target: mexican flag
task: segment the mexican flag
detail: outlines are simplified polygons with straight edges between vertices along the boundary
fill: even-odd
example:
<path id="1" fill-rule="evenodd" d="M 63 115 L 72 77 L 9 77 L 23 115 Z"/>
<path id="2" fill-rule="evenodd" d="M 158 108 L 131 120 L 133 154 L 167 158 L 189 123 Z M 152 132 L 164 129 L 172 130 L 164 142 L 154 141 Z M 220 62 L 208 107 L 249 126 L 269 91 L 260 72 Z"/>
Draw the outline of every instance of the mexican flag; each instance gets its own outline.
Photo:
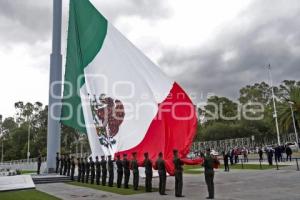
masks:
<path id="1" fill-rule="evenodd" d="M 172 175 L 173 167 L 173 149 L 178 149 L 180 157 L 184 158 L 188 153 L 194 137 L 197 125 L 196 110 L 192 102 L 186 93 L 177 83 L 170 79 L 148 58 L 127 39 L 87 0 L 70 0 L 67 52 L 63 101 L 61 123 L 74 128 L 83 133 L 87 134 L 93 157 L 105 155 L 127 154 L 130 159 L 132 152 L 137 152 L 139 161 L 143 161 L 143 154 L 147 151 L 152 160 L 156 159 L 159 152 L 163 152 L 167 165 L 168 172 Z"/>

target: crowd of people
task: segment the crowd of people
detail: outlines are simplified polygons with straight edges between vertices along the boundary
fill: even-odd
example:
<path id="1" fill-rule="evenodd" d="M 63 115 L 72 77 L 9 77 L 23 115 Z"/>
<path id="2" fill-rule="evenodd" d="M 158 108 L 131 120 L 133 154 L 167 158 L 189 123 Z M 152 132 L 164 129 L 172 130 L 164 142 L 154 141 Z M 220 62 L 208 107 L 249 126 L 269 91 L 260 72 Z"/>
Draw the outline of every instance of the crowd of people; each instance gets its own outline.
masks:
<path id="1" fill-rule="evenodd" d="M 257 149 L 257 152 L 259 156 L 259 160 L 261 163 L 264 159 L 264 153 L 266 154 L 267 160 L 269 164 L 269 165 L 273 165 L 273 160 L 276 162 L 290 161 L 291 163 L 292 159 L 292 155 L 293 151 L 292 150 L 289 146 L 285 146 L 281 145 L 281 146 L 278 145 L 274 147 L 268 146 L 264 147 L 266 148 L 261 147 Z M 232 165 L 236 164 L 242 161 L 245 163 L 249 162 L 248 154 L 249 156 L 249 149 L 245 147 L 239 148 L 240 147 L 236 147 L 234 148 L 233 148 L 228 151 L 223 151 L 222 154 L 224 162 L 225 171 L 229 171 L 229 163 Z M 285 160 L 284 158 L 284 153 L 286 156 Z"/>
<path id="2" fill-rule="evenodd" d="M 123 159 L 120 155 L 116 155 L 116 160 L 112 159 L 112 156 L 108 156 L 106 161 L 106 156 L 102 156 L 100 161 L 97 155 L 94 162 L 92 157 L 79 158 L 75 159 L 75 157 L 67 155 L 60 155 L 57 152 L 56 161 L 56 173 L 63 175 L 70 176 L 71 181 L 76 181 L 74 176 L 76 167 L 78 171 L 77 180 L 78 182 L 94 184 L 105 186 L 121 188 L 129 189 L 129 181 L 132 170 L 133 179 L 132 180 L 133 190 L 139 190 L 139 167 L 141 166 L 145 168 L 145 192 L 152 192 L 152 187 L 153 169 L 158 170 L 159 178 L 159 195 L 166 195 L 166 189 L 167 175 L 166 164 L 162 153 L 160 152 L 156 161 L 154 162 L 149 158 L 149 154 L 145 151 L 144 155 L 144 159 L 141 163 L 137 161 L 137 152 L 133 152 L 131 161 L 127 158 L 127 154 L 123 154 Z M 214 199 L 214 169 L 219 162 L 211 153 L 208 148 L 203 164 L 205 171 L 205 179 L 207 186 L 209 195 L 207 199 Z M 183 168 L 184 162 L 179 158 L 178 151 L 174 149 L 173 154 L 173 158 L 175 182 L 175 197 L 185 197 L 182 195 L 183 181 Z M 116 185 L 114 185 L 114 166 L 116 166 L 116 170 L 117 176 Z"/>
<path id="3" fill-rule="evenodd" d="M 128 160 L 127 154 L 123 154 L 123 160 L 120 155 L 116 155 L 116 160 L 112 159 L 112 156 L 108 156 L 106 161 L 105 156 L 101 156 L 101 160 L 96 156 L 94 161 L 92 157 L 80 158 L 75 159 L 73 156 L 65 155 L 59 156 L 57 152 L 56 161 L 56 173 L 63 175 L 69 176 L 73 182 L 75 177 L 74 177 L 76 166 L 77 164 L 77 180 L 78 182 L 94 184 L 105 186 L 114 187 L 114 166 L 116 165 L 117 178 L 116 185 L 117 188 L 121 188 L 123 182 L 123 187 L 128 190 L 129 186 L 129 181 L 132 170 L 133 180 L 133 189 L 138 191 L 139 185 L 139 166 L 143 166 L 145 169 L 145 192 L 152 192 L 152 188 L 153 168 L 158 170 L 159 178 L 159 191 L 160 195 L 165 195 L 167 175 L 165 162 L 163 158 L 163 154 L 159 153 L 157 160 L 153 163 L 149 158 L 149 154 L 144 152 L 144 159 L 142 163 L 137 162 L 137 154 L 135 151 L 132 155 L 132 160 Z M 183 163 L 178 156 L 178 151 L 174 149 L 175 182 L 175 197 L 182 197 L 182 181 Z"/>

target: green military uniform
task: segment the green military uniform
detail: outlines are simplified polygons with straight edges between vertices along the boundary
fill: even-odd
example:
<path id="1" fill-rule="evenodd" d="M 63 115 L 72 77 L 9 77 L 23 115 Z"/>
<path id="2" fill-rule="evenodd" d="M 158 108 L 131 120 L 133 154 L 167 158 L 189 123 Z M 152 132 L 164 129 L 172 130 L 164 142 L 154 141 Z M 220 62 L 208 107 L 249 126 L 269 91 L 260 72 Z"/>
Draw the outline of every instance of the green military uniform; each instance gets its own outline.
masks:
<path id="1" fill-rule="evenodd" d="M 96 184 L 99 185 L 100 185 L 100 181 L 101 171 L 101 166 L 99 161 L 98 156 L 96 156 L 96 160 L 95 164 L 96 168 Z"/>
<path id="2" fill-rule="evenodd" d="M 175 196 L 178 197 L 182 197 L 183 180 L 183 167 L 182 167 L 184 163 L 176 156 L 175 155 L 173 162 L 175 166 Z"/>
<path id="3" fill-rule="evenodd" d="M 56 156 L 56 173 L 60 172 L 59 171 L 59 163 L 60 161 L 59 154 L 57 151 Z"/>
<path id="4" fill-rule="evenodd" d="M 117 167 L 117 187 L 120 188 L 122 183 L 123 175 L 123 164 L 121 160 L 120 161 L 120 157 L 118 154 L 116 163 Z"/>
<path id="5" fill-rule="evenodd" d="M 81 160 L 81 182 L 84 183 L 85 177 L 85 162 L 83 158 Z"/>
<path id="6" fill-rule="evenodd" d="M 106 185 L 107 173 L 107 161 L 106 161 L 104 156 L 101 156 L 101 162 L 100 162 L 102 170 L 102 185 L 104 186 Z"/>
<path id="7" fill-rule="evenodd" d="M 152 165 L 152 161 L 148 158 L 148 154 L 145 155 L 145 161 L 144 159 L 143 165 L 145 168 L 145 173 L 146 177 L 145 184 L 145 191 L 148 192 L 152 192 L 152 180 L 153 174 Z"/>
<path id="8" fill-rule="evenodd" d="M 205 177 L 205 181 L 207 185 L 209 195 L 208 197 L 209 199 L 213 199 L 214 197 L 214 169 L 213 169 L 215 161 L 216 162 L 218 162 L 208 153 L 209 154 L 205 156 L 205 159 L 203 165 L 205 169 L 205 173 L 204 171 Z"/>
<path id="9" fill-rule="evenodd" d="M 156 162 L 157 170 L 158 168 L 159 180 L 159 191 L 160 195 L 165 195 L 166 183 L 166 178 L 167 178 L 166 174 L 165 161 L 160 157 L 159 157 Z"/>
<path id="10" fill-rule="evenodd" d="M 94 184 L 95 176 L 95 164 L 91 157 L 90 156 L 90 161 L 91 175 L 91 182 L 89 183 Z"/>
<path id="11" fill-rule="evenodd" d="M 86 177 L 85 181 L 87 184 L 89 179 L 90 173 L 90 164 L 88 160 L 86 158 L 85 169 Z"/>
<path id="12" fill-rule="evenodd" d="M 129 184 L 128 186 L 130 175 L 130 164 L 129 159 L 128 161 L 126 157 L 124 157 L 123 160 L 124 176 L 124 188 L 129 188 Z"/>
<path id="13" fill-rule="evenodd" d="M 71 160 L 70 156 L 68 156 L 67 161 L 67 176 L 70 176 L 71 166 Z"/>
<path id="14" fill-rule="evenodd" d="M 68 161 L 68 157 L 66 155 L 64 158 L 64 166 L 63 175 L 67 175 L 68 166 L 68 162 L 66 161 Z"/>
<path id="15" fill-rule="evenodd" d="M 60 162 L 60 175 L 63 175 L 64 159 L 64 157 L 65 156 L 61 155 Z"/>
<path id="16" fill-rule="evenodd" d="M 108 185 L 109 187 L 113 187 L 114 175 L 114 160 L 111 159 L 111 156 L 108 156 L 108 168 L 109 178 Z"/>
<path id="17" fill-rule="evenodd" d="M 72 157 L 71 160 L 71 177 L 70 177 L 73 182 L 74 180 L 75 166 L 75 164 L 74 157 Z"/>
<path id="18" fill-rule="evenodd" d="M 134 158 L 131 162 L 131 166 L 133 173 L 133 186 L 134 190 L 138 190 L 139 180 L 139 176 L 138 163 L 136 159 Z"/>
<path id="19" fill-rule="evenodd" d="M 80 158 L 77 158 L 78 174 L 77 179 L 78 182 L 80 182 L 81 178 L 81 172 L 82 174 L 81 165 Z"/>

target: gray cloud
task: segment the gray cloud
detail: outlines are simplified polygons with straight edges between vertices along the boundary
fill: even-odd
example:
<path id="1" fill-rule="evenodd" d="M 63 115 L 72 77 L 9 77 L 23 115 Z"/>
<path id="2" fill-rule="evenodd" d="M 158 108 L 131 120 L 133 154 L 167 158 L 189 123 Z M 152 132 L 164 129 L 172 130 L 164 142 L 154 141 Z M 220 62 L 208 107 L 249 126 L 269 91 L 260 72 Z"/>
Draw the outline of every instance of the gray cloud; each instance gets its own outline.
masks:
<path id="1" fill-rule="evenodd" d="M 209 92 L 230 97 L 237 98 L 239 93 L 239 89 L 248 84 L 263 81 L 268 81 L 268 74 L 265 66 L 269 63 L 273 66 L 272 69 L 274 83 L 279 84 L 282 80 L 289 79 L 299 80 L 300 74 L 300 20 L 299 16 L 300 10 L 300 4 L 296 1 L 279 1 L 273 1 L 258 1 L 252 4 L 249 9 L 239 15 L 234 24 L 228 24 L 222 28 L 215 38 L 213 42 L 195 50 L 181 51 L 168 50 L 159 62 L 167 73 L 177 71 L 174 75 L 175 79 L 191 92 L 197 93 L 199 97 L 202 92 L 205 95 Z"/>
<path id="2" fill-rule="evenodd" d="M 152 21 L 163 18 L 167 18 L 167 17 L 171 16 L 172 12 L 168 7 L 167 1 L 157 0 L 125 0 L 127 1 L 121 0 L 99 1 L 94 0 L 93 2 L 97 5 L 101 12 L 103 12 L 107 18 L 111 20 L 111 21 L 115 21 L 119 18 L 123 16 L 136 16 L 144 19 L 148 19 Z"/>
<path id="3" fill-rule="evenodd" d="M 22 42 L 29 43 L 41 41 L 46 40 L 49 36 L 51 32 L 51 5 L 52 1 L 20 0 L 0 0 L 0 41 L 5 44 Z"/>
<path id="4" fill-rule="evenodd" d="M 32 44 L 41 41 L 49 40 L 51 36 L 52 20 L 52 1 L 46 0 L 0 0 L 0 41 L 2 44 L 7 46 L 18 43 L 27 43 Z M 167 7 L 166 4 L 159 0 L 151 0 L 151 2 L 146 0 L 113 0 L 109 1 L 93 1 L 105 16 L 106 15 L 112 22 L 123 16 L 135 16 L 146 19 L 156 20 L 160 18 L 169 16 L 170 12 Z M 63 35 L 66 31 L 68 10 L 68 1 L 64 0 L 63 15 Z"/>

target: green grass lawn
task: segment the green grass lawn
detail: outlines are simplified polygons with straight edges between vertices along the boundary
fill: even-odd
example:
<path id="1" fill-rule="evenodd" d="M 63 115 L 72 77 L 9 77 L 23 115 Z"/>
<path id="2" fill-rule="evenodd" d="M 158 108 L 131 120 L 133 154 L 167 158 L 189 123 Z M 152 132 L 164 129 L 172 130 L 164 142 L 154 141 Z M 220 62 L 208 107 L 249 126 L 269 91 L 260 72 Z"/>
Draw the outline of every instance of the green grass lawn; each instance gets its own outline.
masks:
<path id="1" fill-rule="evenodd" d="M 145 189 L 143 186 L 139 186 L 139 188 L 137 191 L 133 190 L 133 186 L 131 186 L 130 184 L 129 189 L 121 188 L 117 188 L 117 187 L 114 183 L 114 187 L 111 187 L 94 184 L 89 184 L 78 182 L 67 182 L 67 184 L 69 184 L 77 186 L 90 188 L 99 190 L 107 192 L 109 192 L 122 195 L 129 195 L 140 194 L 145 193 Z M 157 192 L 159 190 L 156 188 L 152 188 L 153 192 Z"/>
<path id="2" fill-rule="evenodd" d="M 0 199 L 3 200 L 59 200 L 59 198 L 54 197 L 45 193 L 38 191 L 34 189 L 30 189 L 28 190 L 10 191 L 4 192 L 0 192 Z"/>
<path id="3" fill-rule="evenodd" d="M 204 172 L 199 170 L 199 169 L 203 167 L 199 166 L 200 165 L 184 165 L 184 173 L 189 174 L 201 174 Z"/>
<path id="4" fill-rule="evenodd" d="M 241 169 L 254 170 L 263 170 L 272 169 L 276 169 L 276 165 L 271 166 L 267 165 L 262 165 L 262 167 L 261 169 L 259 164 L 244 164 L 243 166 L 240 164 L 234 164 L 236 165 L 231 165 L 229 166 L 230 170 L 233 169 L 238 169 L 243 170 Z M 198 165 L 191 166 L 187 165 L 185 165 L 184 168 L 184 173 L 189 174 L 199 174 L 203 173 L 203 170 L 200 170 L 202 167 Z M 221 165 L 220 168 L 222 170 L 224 170 L 224 165 Z M 280 165 L 279 168 L 286 167 L 286 165 Z"/>
<path id="5" fill-rule="evenodd" d="M 21 174 L 29 174 L 36 173 L 36 171 L 32 170 L 21 170 Z"/>

